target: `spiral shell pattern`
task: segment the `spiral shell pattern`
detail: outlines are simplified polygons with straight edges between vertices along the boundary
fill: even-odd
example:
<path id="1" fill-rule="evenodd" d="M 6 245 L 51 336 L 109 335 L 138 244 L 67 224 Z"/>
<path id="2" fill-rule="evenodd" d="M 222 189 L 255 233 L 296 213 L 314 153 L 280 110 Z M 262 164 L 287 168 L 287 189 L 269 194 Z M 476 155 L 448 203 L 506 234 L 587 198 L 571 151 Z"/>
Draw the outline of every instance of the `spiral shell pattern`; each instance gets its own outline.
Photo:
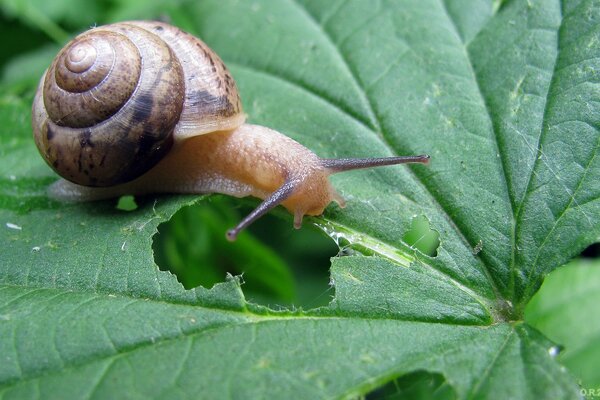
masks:
<path id="1" fill-rule="evenodd" d="M 61 50 L 41 80 L 33 105 L 32 119 L 35 141 L 46 162 L 65 179 L 85 186 L 109 186 L 126 182 L 136 178 L 154 166 L 171 147 L 175 140 L 212 131 L 236 128 L 244 119 L 235 83 L 222 62 L 204 43 L 172 26 L 161 23 L 132 21 L 94 28 L 76 37 Z"/>

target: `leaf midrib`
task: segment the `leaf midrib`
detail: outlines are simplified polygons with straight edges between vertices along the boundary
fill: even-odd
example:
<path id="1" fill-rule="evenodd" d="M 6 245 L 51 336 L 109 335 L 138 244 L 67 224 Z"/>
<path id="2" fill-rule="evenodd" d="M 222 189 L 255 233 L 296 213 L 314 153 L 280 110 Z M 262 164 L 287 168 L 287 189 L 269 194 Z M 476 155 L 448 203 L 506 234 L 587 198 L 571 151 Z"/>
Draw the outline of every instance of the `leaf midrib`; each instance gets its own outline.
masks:
<path id="1" fill-rule="evenodd" d="M 498 132 L 495 126 L 493 117 L 488 104 L 482 91 L 480 83 L 477 75 L 467 46 L 462 40 L 460 33 L 443 0 L 439 0 L 440 6 L 444 10 L 446 17 L 452 26 L 455 35 L 463 44 L 464 56 L 467 61 L 471 75 L 476 86 L 480 101 L 483 105 L 486 111 L 486 115 L 492 132 L 493 142 L 496 150 L 501 156 L 498 161 L 500 164 L 499 169 L 504 183 L 505 195 L 511 210 L 511 227 L 515 227 L 515 221 L 513 205 L 510 192 L 509 183 L 507 178 L 505 152 L 500 151 Z M 502 299 L 503 297 L 490 270 L 489 265 L 491 262 L 486 254 L 480 254 L 483 261 L 484 271 L 487 279 L 492 287 L 497 298 Z M 511 234 L 511 248 L 515 248 L 514 234 Z M 472 37 L 471 42 L 479 35 L 479 32 Z"/>

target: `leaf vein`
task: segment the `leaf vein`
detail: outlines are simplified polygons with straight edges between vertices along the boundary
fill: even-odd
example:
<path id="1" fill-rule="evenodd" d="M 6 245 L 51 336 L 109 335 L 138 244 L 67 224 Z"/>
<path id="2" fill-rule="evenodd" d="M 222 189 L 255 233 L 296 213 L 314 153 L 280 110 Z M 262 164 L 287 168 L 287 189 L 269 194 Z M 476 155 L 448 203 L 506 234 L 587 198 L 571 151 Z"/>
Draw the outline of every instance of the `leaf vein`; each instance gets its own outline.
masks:
<path id="1" fill-rule="evenodd" d="M 515 226 L 514 209 L 513 201 L 509 186 L 506 163 L 507 163 L 505 152 L 502 152 L 499 140 L 499 134 L 495 126 L 489 105 L 482 91 L 481 86 L 468 50 L 468 48 L 464 47 L 465 57 L 467 61 L 476 87 L 490 123 L 490 127 L 493 133 L 491 142 L 495 147 L 498 153 L 500 153 L 499 172 L 505 185 L 506 195 L 512 210 L 511 215 L 511 225 Z M 499 289 L 488 264 L 491 261 L 487 253 L 481 253 L 481 257 L 484 261 L 483 263 L 484 272 L 497 297 L 501 297 Z M 440 5 L 448 20 L 453 25 L 456 36 L 460 38 L 460 34 L 455 22 L 448 10 L 444 1 L 440 0 Z M 510 238 L 512 247 L 514 248 L 514 234 Z"/>
<path id="2" fill-rule="evenodd" d="M 472 385 L 472 389 L 469 398 L 478 398 L 477 392 L 478 392 L 485 381 L 490 378 L 492 369 L 494 368 L 494 366 L 498 361 L 502 353 L 509 343 L 509 341 L 514 334 L 514 332 L 511 328 L 507 333 L 506 337 L 500 346 L 492 359 L 484 371 L 479 375 L 479 379 L 476 379 L 475 383 Z"/>
<path id="3" fill-rule="evenodd" d="M 587 174 L 590 169 L 592 164 L 596 157 L 598 149 L 600 146 L 600 135 L 597 139 L 596 145 L 593 152 L 584 169 L 577 183 L 575 190 L 571 193 L 569 193 L 570 197 L 569 200 L 565 206 L 560 212 L 554 223 L 538 247 L 534 260 L 529 269 L 528 276 L 530 281 L 533 273 L 537 268 L 537 264 L 540 256 L 548 240 L 559 224 L 561 220 L 575 202 L 576 207 L 581 207 L 581 204 L 578 203 L 576 199 L 577 194 L 581 188 L 583 182 L 587 176 Z M 593 197 L 593 199 L 586 201 L 587 203 L 598 199 Z M 592 223 L 589 219 L 588 221 L 592 226 Z M 556 176 L 557 180 L 558 176 Z"/>
<path id="4" fill-rule="evenodd" d="M 323 35 L 323 37 L 336 52 L 343 66 L 346 68 L 349 75 L 352 79 L 355 86 L 358 90 L 358 92 L 366 106 L 369 119 L 374 124 L 375 132 L 381 132 L 381 127 L 378 118 L 376 117 L 371 99 L 367 96 L 359 81 L 356 71 L 354 71 L 338 45 L 335 44 L 331 36 L 324 26 L 320 24 L 314 16 L 301 4 L 295 0 L 290 0 L 291 4 L 295 5 L 297 9 L 301 11 L 307 18 L 310 23 Z"/>

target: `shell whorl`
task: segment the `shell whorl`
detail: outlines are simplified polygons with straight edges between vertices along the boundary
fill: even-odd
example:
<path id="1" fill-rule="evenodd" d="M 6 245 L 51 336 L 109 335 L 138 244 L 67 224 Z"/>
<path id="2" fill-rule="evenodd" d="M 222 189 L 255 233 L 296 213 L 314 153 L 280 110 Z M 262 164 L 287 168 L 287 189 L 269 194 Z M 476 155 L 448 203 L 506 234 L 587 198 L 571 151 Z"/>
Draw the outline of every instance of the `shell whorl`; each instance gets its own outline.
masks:
<path id="1" fill-rule="evenodd" d="M 89 186 L 109 186 L 129 181 L 143 174 L 158 162 L 176 139 L 236 127 L 243 123 L 244 117 L 235 85 L 229 73 L 218 57 L 201 41 L 169 25 L 161 23 L 132 21 L 94 28 L 78 36 L 63 48 L 42 78 L 33 105 L 32 121 L 35 141 L 46 162 L 63 177 L 78 184 Z"/>
<path id="2" fill-rule="evenodd" d="M 161 37 L 173 50 L 180 62 L 184 71 L 186 91 L 185 100 L 182 114 L 175 131 L 175 139 L 180 140 L 192 136 L 236 128 L 245 122 L 245 116 L 243 112 L 238 90 L 231 74 L 220 57 L 201 40 L 173 26 L 159 22 L 135 21 L 130 23 L 150 31 Z"/>

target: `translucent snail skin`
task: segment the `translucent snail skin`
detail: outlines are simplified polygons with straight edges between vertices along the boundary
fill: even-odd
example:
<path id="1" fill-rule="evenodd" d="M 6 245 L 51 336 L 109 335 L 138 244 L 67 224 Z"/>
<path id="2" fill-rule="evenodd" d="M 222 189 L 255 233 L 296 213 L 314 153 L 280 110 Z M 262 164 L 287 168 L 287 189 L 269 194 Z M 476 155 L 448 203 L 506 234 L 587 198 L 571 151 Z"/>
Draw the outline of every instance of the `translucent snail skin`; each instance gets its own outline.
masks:
<path id="1" fill-rule="evenodd" d="M 63 178 L 49 189 L 54 197 L 68 201 L 93 201 L 127 194 L 174 193 L 221 193 L 238 197 L 254 196 L 265 200 L 235 227 L 227 232 L 227 238 L 234 241 L 240 231 L 280 203 L 294 215 L 294 227 L 300 227 L 304 215 L 320 215 L 332 200 L 344 207 L 344 201 L 327 180 L 332 173 L 350 170 L 405 163 L 428 163 L 428 155 L 358 159 L 323 159 L 287 136 L 266 127 L 246 124 L 236 84 L 222 60 L 202 41 L 168 24 L 148 21 L 131 21 L 94 28 L 76 37 L 61 50 L 42 78 L 33 104 L 32 119 L 35 142 L 43 158 Z"/>

